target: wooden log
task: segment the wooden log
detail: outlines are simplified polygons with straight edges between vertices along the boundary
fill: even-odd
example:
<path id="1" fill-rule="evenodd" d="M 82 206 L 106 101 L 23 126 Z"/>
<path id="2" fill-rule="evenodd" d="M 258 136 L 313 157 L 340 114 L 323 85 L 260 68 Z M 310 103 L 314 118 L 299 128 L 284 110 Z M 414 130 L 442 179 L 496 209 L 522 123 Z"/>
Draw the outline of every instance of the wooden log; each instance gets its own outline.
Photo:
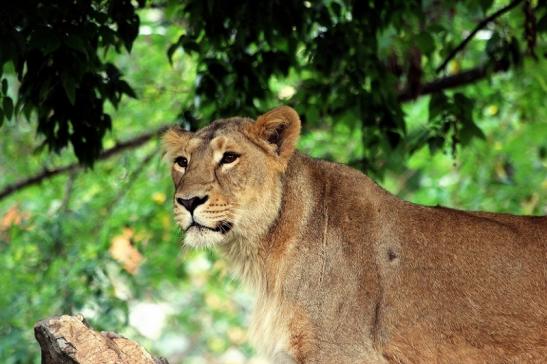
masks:
<path id="1" fill-rule="evenodd" d="M 138 344 L 126 338 L 110 332 L 98 332 L 92 329 L 82 315 L 70 316 L 64 315 L 58 317 L 54 317 L 40 321 L 34 327 L 35 336 L 41 347 L 42 364 L 169 364 L 166 359 L 154 357 Z"/>

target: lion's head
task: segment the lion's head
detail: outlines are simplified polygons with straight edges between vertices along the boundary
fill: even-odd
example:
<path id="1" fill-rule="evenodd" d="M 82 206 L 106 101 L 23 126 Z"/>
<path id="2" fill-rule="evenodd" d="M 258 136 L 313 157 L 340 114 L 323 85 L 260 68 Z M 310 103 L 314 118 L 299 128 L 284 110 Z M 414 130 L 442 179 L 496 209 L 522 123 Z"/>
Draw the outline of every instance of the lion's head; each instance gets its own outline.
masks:
<path id="1" fill-rule="evenodd" d="M 282 176 L 295 147 L 300 131 L 300 121 L 296 112 L 290 107 L 281 106 L 257 118 L 256 123 L 251 119 L 238 117 L 218 120 L 194 133 L 188 132 L 178 128 L 171 129 L 164 134 L 163 141 L 168 159 L 171 164 L 171 173 L 175 187 L 174 200 L 174 208 L 175 220 L 185 232 L 185 244 L 193 246 L 205 246 L 229 242 L 242 237 L 248 238 L 264 233 L 277 216 L 281 200 Z"/>

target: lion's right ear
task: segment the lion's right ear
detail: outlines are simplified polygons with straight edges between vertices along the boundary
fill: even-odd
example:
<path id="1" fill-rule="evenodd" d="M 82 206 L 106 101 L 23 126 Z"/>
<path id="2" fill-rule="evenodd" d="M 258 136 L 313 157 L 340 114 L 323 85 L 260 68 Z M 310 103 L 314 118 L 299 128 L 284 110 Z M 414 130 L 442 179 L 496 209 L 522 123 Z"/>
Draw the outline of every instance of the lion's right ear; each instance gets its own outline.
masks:
<path id="1" fill-rule="evenodd" d="M 163 148 L 165 152 L 169 159 L 171 159 L 181 152 L 182 149 L 186 144 L 191 137 L 191 133 L 186 131 L 179 127 L 172 127 L 165 132 L 162 136 L 162 142 Z"/>
<path id="2" fill-rule="evenodd" d="M 258 117 L 256 121 L 251 127 L 251 131 L 254 136 L 266 143 L 273 152 L 278 155 L 283 162 L 287 162 L 294 151 L 300 132 L 301 124 L 300 119 L 296 111 L 290 107 L 286 106 L 280 106 Z"/>

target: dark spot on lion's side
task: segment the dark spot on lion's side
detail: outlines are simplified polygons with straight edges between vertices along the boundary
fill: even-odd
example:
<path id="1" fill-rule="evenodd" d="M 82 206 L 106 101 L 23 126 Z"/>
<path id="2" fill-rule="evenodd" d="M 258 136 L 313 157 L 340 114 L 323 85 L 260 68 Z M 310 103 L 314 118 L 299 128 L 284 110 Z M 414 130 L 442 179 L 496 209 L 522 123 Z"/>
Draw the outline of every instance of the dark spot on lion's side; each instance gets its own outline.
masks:
<path id="1" fill-rule="evenodd" d="M 390 248 L 387 253 L 388 259 L 391 263 L 392 262 L 398 258 L 398 256 L 395 251 Z"/>

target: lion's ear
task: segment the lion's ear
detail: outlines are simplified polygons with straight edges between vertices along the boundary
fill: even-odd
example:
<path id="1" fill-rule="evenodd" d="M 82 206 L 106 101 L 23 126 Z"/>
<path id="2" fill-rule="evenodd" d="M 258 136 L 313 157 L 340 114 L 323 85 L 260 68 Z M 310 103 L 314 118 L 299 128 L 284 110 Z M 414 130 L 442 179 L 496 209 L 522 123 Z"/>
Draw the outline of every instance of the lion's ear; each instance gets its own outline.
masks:
<path id="1" fill-rule="evenodd" d="M 252 127 L 252 131 L 255 136 L 266 142 L 273 147 L 274 152 L 283 160 L 288 160 L 294 151 L 300 132 L 301 124 L 300 119 L 296 111 L 290 107 L 286 106 L 280 106 L 258 117 Z"/>
<path id="2" fill-rule="evenodd" d="M 179 127 L 172 127 L 165 132 L 162 136 L 162 142 L 164 150 L 169 157 L 175 156 L 175 154 L 180 153 L 182 148 L 188 141 L 191 137 L 191 133 L 186 131 Z"/>

